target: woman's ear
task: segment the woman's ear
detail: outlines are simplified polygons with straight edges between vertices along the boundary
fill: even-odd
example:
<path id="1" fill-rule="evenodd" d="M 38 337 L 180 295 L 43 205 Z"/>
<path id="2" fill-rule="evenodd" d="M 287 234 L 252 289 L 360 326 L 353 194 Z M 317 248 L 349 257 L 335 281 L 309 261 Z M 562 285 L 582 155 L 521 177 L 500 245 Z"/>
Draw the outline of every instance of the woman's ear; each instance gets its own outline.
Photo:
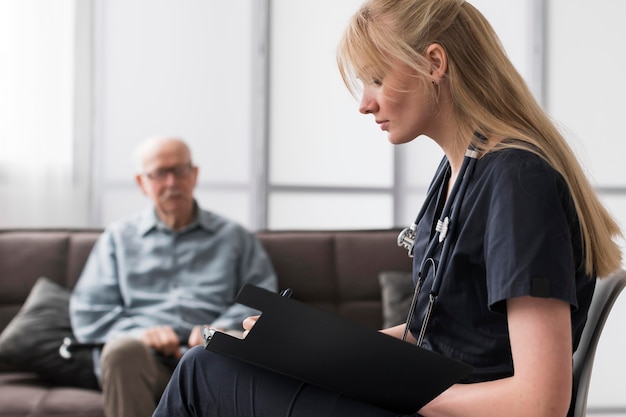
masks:
<path id="1" fill-rule="evenodd" d="M 445 51 L 441 45 L 435 43 L 430 45 L 427 49 L 426 53 L 426 57 L 430 64 L 430 74 L 432 78 L 432 81 L 438 84 L 447 72 L 447 55 Z"/>

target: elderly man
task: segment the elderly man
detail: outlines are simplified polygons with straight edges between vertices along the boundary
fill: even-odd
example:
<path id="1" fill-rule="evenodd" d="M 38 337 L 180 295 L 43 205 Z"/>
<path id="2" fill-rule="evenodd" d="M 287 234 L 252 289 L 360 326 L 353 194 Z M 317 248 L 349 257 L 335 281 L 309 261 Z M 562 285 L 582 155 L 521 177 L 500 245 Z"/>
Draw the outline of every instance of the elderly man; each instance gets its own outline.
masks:
<path id="1" fill-rule="evenodd" d="M 71 297 L 70 311 L 73 330 L 79 342 L 104 342 L 104 349 L 95 351 L 95 370 L 103 390 L 105 414 L 109 417 L 151 416 L 178 360 L 188 348 L 202 343 L 200 326 L 207 325 L 226 330 L 241 330 L 242 319 L 256 312 L 232 301 L 244 284 L 251 284 L 275 291 L 277 287 L 277 280 L 270 261 L 256 237 L 236 223 L 200 208 L 193 195 L 199 169 L 193 164 L 189 147 L 179 138 L 162 137 L 149 139 L 138 148 L 137 155 L 140 171 L 136 176 L 137 184 L 154 205 L 150 209 L 117 222 L 106 228 L 93 249 Z"/>

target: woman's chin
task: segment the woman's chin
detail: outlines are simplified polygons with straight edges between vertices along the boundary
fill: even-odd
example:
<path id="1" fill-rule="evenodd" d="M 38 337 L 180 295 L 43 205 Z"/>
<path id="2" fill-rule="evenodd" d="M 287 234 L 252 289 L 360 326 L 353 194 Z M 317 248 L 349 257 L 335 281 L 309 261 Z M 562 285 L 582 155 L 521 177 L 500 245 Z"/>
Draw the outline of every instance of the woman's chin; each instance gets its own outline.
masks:
<path id="1" fill-rule="evenodd" d="M 396 145 L 404 144 L 409 142 L 413 140 L 415 138 L 411 137 L 402 137 L 394 135 L 390 133 L 389 135 L 388 133 L 388 140 L 391 144 Z"/>

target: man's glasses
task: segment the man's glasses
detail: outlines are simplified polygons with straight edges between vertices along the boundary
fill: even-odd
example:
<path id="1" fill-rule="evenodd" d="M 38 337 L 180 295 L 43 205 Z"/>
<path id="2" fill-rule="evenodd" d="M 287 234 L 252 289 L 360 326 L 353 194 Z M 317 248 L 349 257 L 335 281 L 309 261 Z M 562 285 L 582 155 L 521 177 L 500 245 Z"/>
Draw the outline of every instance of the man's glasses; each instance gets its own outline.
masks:
<path id="1" fill-rule="evenodd" d="M 154 181 L 161 182 L 166 180 L 170 173 L 173 175 L 175 179 L 184 179 L 188 178 L 191 174 L 193 170 L 193 166 L 190 164 L 185 164 L 183 165 L 178 165 L 173 167 L 165 168 L 159 168 L 154 170 L 150 172 L 144 173 L 145 176 Z"/>

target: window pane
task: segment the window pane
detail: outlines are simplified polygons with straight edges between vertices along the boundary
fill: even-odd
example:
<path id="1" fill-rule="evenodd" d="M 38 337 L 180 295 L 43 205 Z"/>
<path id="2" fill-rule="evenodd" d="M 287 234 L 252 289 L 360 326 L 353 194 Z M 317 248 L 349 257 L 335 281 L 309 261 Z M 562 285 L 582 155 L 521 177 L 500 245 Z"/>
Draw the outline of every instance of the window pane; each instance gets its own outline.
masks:
<path id="1" fill-rule="evenodd" d="M 0 227 L 60 227 L 85 226 L 88 222 L 88 193 L 89 177 L 81 161 L 88 159 L 88 138 L 75 136 L 75 79 L 75 64 L 79 52 L 75 48 L 76 9 L 74 0 L 47 1 L 43 0 L 2 0 L 0 4 L 0 201 L 4 201 L 0 209 Z M 86 150 L 76 155 L 76 149 Z"/>
<path id="2" fill-rule="evenodd" d="M 99 74 L 97 80 L 101 94 L 97 104 L 101 110 L 98 138 L 102 150 L 103 166 L 103 178 L 107 181 L 124 181 L 132 177 L 134 167 L 131 158 L 134 147 L 149 136 L 166 134 L 179 135 L 191 143 L 195 160 L 200 167 L 202 179 L 211 181 L 248 183 L 250 176 L 250 132 L 252 35 L 251 30 L 251 1 L 200 1 L 188 0 L 166 1 L 127 0 L 99 2 L 97 18 L 101 26 L 98 37 L 96 61 Z"/>
<path id="3" fill-rule="evenodd" d="M 348 194 L 326 193 L 285 193 L 277 192 L 271 194 L 269 202 L 269 229 L 371 229 L 392 227 L 392 199 L 390 195 L 352 193 Z"/>
<path id="4" fill-rule="evenodd" d="M 60 178 L 71 180 L 73 154 L 72 153 L 73 135 L 74 17 L 73 0 L 61 0 L 53 2 L 34 0 L 9 0 L 0 2 L 0 115 L 0 142 L 1 146 L 0 161 L 4 174 L 10 176 L 10 181 L 21 181 L 30 178 L 43 182 Z"/>
<path id="5" fill-rule="evenodd" d="M 371 115 L 365 116 L 358 112 L 358 102 L 348 92 L 341 79 L 335 59 L 336 47 L 348 17 L 357 10 L 362 0 L 324 0 L 309 2 L 281 0 L 272 2 L 271 13 L 271 60 L 269 141 L 270 151 L 270 182 L 275 185 L 374 186 L 390 187 L 393 181 L 393 148 L 388 142 L 385 134 L 378 129 Z"/>
<path id="6" fill-rule="evenodd" d="M 550 112 L 563 126 L 563 131 L 577 151 L 591 174 L 594 181 L 601 186 L 626 187 L 623 163 L 623 156 L 626 152 L 626 142 L 623 138 L 624 100 L 626 93 L 626 54 L 622 53 L 626 30 L 623 19 L 626 14 L 626 1 L 601 0 L 590 2 L 563 0 L 550 1 L 549 22 L 548 104 Z M 602 57 L 601 63 L 597 63 L 597 57 Z M 592 72 L 600 67 L 599 73 Z"/>
<path id="7" fill-rule="evenodd" d="M 126 0 L 96 2 L 95 18 L 96 38 L 95 48 L 97 124 L 95 130 L 97 165 L 95 171 L 95 223 L 102 226 L 126 213 L 139 210 L 149 203 L 134 185 L 135 164 L 132 158 L 134 149 L 141 142 L 152 135 L 175 135 L 184 138 L 192 149 L 194 161 L 199 167 L 198 199 L 210 210 L 215 210 L 246 225 L 251 225 L 250 200 L 253 176 L 251 150 L 252 57 L 253 52 L 252 19 L 253 1 L 182 0 L 172 1 Z"/>

